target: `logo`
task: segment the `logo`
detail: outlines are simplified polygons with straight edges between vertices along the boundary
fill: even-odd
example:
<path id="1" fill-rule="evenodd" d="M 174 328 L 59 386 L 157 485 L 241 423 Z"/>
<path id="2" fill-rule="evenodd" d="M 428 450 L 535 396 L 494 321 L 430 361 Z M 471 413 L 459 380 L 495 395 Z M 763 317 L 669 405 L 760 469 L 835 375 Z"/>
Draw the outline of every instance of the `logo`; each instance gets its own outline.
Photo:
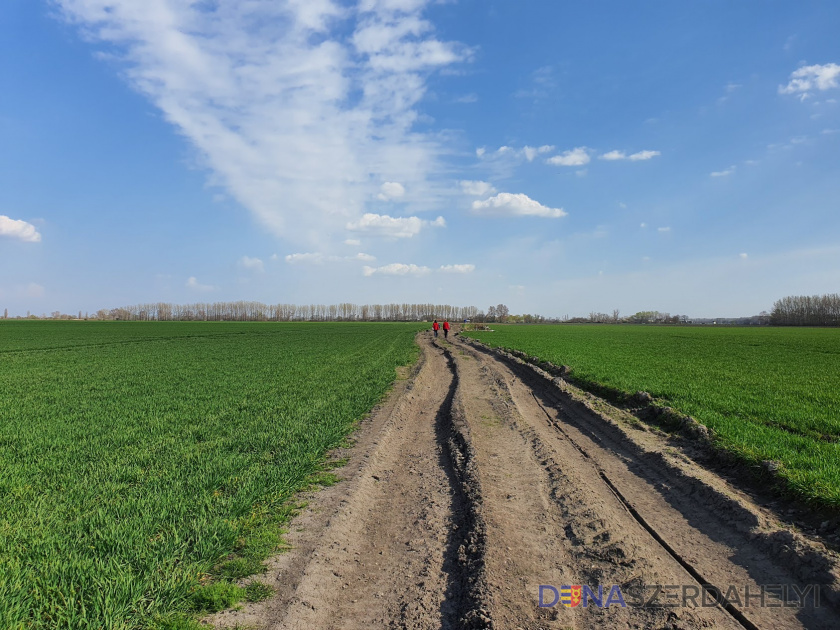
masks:
<path id="1" fill-rule="evenodd" d="M 640 592 L 632 591 L 628 593 L 631 597 L 628 604 L 619 585 L 599 585 L 595 588 L 588 585 L 565 585 L 558 587 L 550 585 L 539 585 L 538 604 L 540 608 L 551 608 L 560 604 L 566 608 L 587 607 L 608 608 L 612 606 L 626 607 L 706 607 L 727 606 L 773 608 L 777 607 L 820 608 L 820 586 L 814 583 L 802 586 L 795 584 L 751 585 L 730 585 L 725 590 L 709 584 L 693 585 L 667 585 L 652 584 L 643 586 Z"/>
<path id="2" fill-rule="evenodd" d="M 555 606 L 559 603 L 568 608 L 574 608 L 580 606 L 584 608 L 592 606 L 600 608 L 607 608 L 614 606 L 627 607 L 619 585 L 611 585 L 605 598 L 603 585 L 599 585 L 594 589 L 588 585 L 565 585 L 558 588 L 550 585 L 539 585 L 539 608 L 550 608 Z"/>
<path id="3" fill-rule="evenodd" d="M 578 584 L 573 586 L 561 586 L 560 591 L 560 601 L 564 606 L 572 608 L 576 607 L 581 603 L 582 591 L 582 587 Z"/>

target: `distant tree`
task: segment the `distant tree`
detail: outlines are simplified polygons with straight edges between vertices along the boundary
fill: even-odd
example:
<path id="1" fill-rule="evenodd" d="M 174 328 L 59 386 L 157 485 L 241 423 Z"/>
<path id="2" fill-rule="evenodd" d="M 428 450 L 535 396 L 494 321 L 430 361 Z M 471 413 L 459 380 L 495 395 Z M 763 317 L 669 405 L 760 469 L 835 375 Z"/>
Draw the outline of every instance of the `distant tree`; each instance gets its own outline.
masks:
<path id="1" fill-rule="evenodd" d="M 612 315 L 613 324 L 614 323 L 618 323 L 620 319 L 620 313 L 619 309 L 614 309 Z"/>
<path id="2" fill-rule="evenodd" d="M 3 318 L 6 319 L 8 319 L 8 308 L 4 309 L 4 314 Z"/>
<path id="3" fill-rule="evenodd" d="M 498 304 L 496 307 L 496 315 L 500 322 L 505 322 L 509 314 L 509 310 L 507 306 L 503 304 Z"/>
<path id="4" fill-rule="evenodd" d="M 804 296 L 790 296 L 782 298 L 774 303 L 770 318 L 770 322 L 775 325 L 814 326 L 835 326 L 840 325 L 840 294 L 828 294 L 824 295 Z"/>
<path id="5" fill-rule="evenodd" d="M 487 311 L 486 320 L 489 322 L 493 322 L 495 321 L 497 316 L 496 307 L 491 305 L 492 306 L 489 306 Z"/>

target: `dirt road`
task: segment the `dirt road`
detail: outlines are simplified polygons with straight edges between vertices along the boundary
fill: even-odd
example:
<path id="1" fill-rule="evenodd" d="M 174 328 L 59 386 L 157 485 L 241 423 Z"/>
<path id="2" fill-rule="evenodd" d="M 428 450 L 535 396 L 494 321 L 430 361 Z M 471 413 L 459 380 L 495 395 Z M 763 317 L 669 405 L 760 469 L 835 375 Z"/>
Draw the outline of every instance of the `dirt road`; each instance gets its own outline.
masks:
<path id="1" fill-rule="evenodd" d="M 415 371 L 363 425 L 339 475 L 345 480 L 312 496 L 287 537 L 292 550 L 271 559 L 267 581 L 278 593 L 269 601 L 214 616 L 208 621 L 220 627 L 244 626 L 275 629 L 392 628 L 840 628 L 840 576 L 836 554 L 778 525 L 779 519 L 720 478 L 691 461 L 666 437 L 564 382 L 543 377 L 532 368 L 454 337 L 448 342 L 425 333 L 419 337 L 423 355 Z M 579 586 L 568 606 L 558 600 L 565 587 Z"/>

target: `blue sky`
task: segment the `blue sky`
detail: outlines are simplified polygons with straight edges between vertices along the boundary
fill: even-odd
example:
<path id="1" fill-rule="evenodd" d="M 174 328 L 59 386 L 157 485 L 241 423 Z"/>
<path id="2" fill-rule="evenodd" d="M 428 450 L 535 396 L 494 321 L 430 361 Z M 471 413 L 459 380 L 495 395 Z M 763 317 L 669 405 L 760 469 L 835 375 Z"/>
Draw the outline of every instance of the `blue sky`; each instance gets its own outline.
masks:
<path id="1" fill-rule="evenodd" d="M 840 283 L 840 3 L 832 1 L 576 2 L 516 0 L 255 0 L 251 2 L 164 0 L 5 0 L 0 6 L 0 301 L 12 314 L 89 311 L 133 303 L 256 300 L 272 303 L 437 302 L 486 307 L 503 301 L 514 311 L 556 316 L 653 309 L 695 316 L 749 315 L 767 309 L 783 295 L 838 292 Z"/>

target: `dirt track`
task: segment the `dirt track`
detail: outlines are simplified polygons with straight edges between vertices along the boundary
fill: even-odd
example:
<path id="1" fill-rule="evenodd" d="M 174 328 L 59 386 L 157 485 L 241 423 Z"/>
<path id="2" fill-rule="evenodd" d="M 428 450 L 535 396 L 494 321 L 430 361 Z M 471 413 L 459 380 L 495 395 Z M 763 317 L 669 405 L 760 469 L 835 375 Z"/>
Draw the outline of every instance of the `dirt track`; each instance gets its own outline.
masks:
<path id="1" fill-rule="evenodd" d="M 819 544 L 780 528 L 777 519 L 720 478 L 690 461 L 661 434 L 645 430 L 630 417 L 560 381 L 551 382 L 527 366 L 451 337 L 449 343 L 424 332 L 419 338 L 423 354 L 417 369 L 361 427 L 347 465 L 338 471 L 345 481 L 309 497 L 308 507 L 295 519 L 287 539 L 293 549 L 270 560 L 267 582 L 278 591 L 272 600 L 215 616 L 208 621 L 220 627 L 245 626 L 276 629 L 389 628 L 840 628 L 838 559 Z M 588 585 L 596 593 L 601 584 L 604 605 L 613 593 L 612 605 L 538 607 L 539 586 Z M 781 588 L 769 588 L 760 607 L 761 585 L 786 585 L 787 607 L 778 598 Z M 799 608 L 793 585 L 802 593 L 811 585 L 819 585 L 818 603 L 812 588 Z M 724 605 L 714 604 L 715 586 L 725 597 Z M 556 599 L 550 589 L 542 588 L 545 604 Z M 753 595 L 748 607 L 743 601 L 745 586 Z M 704 607 L 701 584 L 710 585 Z M 671 585 L 656 595 L 655 585 Z"/>

